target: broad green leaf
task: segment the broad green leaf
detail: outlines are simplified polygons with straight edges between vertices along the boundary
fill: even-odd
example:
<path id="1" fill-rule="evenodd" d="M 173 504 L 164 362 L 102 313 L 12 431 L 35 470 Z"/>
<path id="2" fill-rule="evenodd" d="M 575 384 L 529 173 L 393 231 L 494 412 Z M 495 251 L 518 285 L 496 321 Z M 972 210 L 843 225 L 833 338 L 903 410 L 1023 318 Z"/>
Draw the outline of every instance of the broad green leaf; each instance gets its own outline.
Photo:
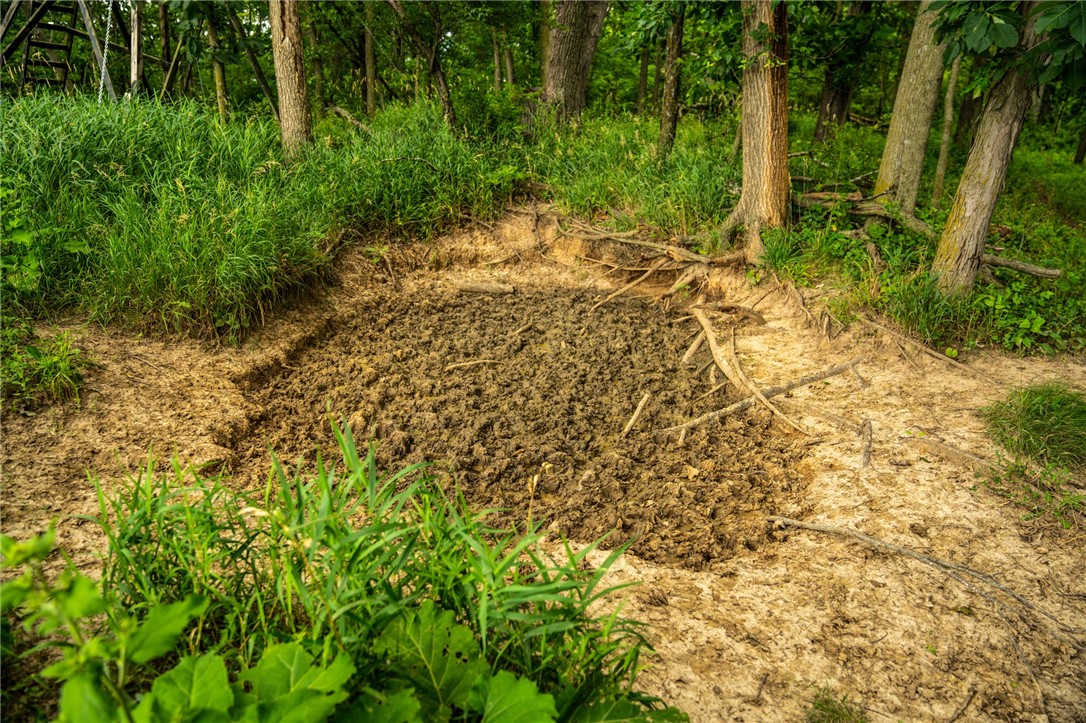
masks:
<path id="1" fill-rule="evenodd" d="M 0 535 L 0 554 L 3 558 L 3 568 L 17 567 L 30 561 L 43 560 L 53 551 L 55 536 L 55 528 L 51 527 L 48 531 L 29 540 L 20 542 L 6 535 Z"/>
<path id="2" fill-rule="evenodd" d="M 335 707 L 348 696 L 341 688 L 352 676 L 355 669 L 348 655 L 339 655 L 328 668 L 314 667 L 312 658 L 298 643 L 274 645 L 267 649 L 258 664 L 241 676 L 241 681 L 252 684 L 253 694 L 247 697 L 250 703 L 246 716 L 256 715 L 253 719 L 266 723 L 277 722 L 318 723 L 327 719 Z"/>
<path id="3" fill-rule="evenodd" d="M 632 721 L 643 723 L 684 723 L 689 720 L 686 714 L 675 708 L 668 708 L 657 710 L 651 710 L 627 699 L 617 699 L 599 702 L 578 709 L 570 719 L 571 723 L 618 723 Z"/>
<path id="4" fill-rule="evenodd" d="M 198 713 L 208 711 L 227 713 L 235 700 L 230 686 L 226 668 L 222 658 L 212 653 L 208 653 L 199 657 L 187 656 L 174 668 L 156 679 L 153 684 L 151 694 L 143 702 L 151 701 L 155 710 L 168 711 L 171 720 L 182 719 L 186 720 Z"/>
<path id="5" fill-rule="evenodd" d="M 488 680 L 482 681 L 477 687 L 472 697 L 472 708 L 477 712 L 483 713 L 483 723 L 551 723 L 558 715 L 552 695 L 540 693 L 535 683 L 528 678 L 520 678 L 507 671 L 501 671 Z"/>
<path id="6" fill-rule="evenodd" d="M 78 619 L 98 614 L 104 610 L 106 606 L 96 583 L 89 578 L 76 572 L 71 578 L 66 588 L 58 590 L 56 594 L 56 602 L 58 607 L 69 619 Z"/>
<path id="7" fill-rule="evenodd" d="M 1073 16 L 1068 25 L 1069 31 L 1073 39 L 1077 41 L 1080 45 L 1086 47 L 1086 3 L 1080 2 L 1074 2 Z"/>
<path id="8" fill-rule="evenodd" d="M 60 715 L 58 720 L 64 723 L 116 723 L 120 718 L 115 702 L 100 686 L 96 675 L 92 673 L 84 673 L 68 681 L 62 688 L 59 703 Z"/>
<path id="9" fill-rule="evenodd" d="M 0 614 L 6 614 L 21 606 L 26 599 L 32 594 L 34 588 L 32 572 L 28 571 L 19 577 L 0 584 Z"/>
<path id="10" fill-rule="evenodd" d="M 207 609 L 208 601 L 206 597 L 193 595 L 177 603 L 159 606 L 152 609 L 146 618 L 129 638 L 126 648 L 128 659 L 141 664 L 167 653 L 174 647 L 177 639 L 192 619 L 200 615 Z"/>
<path id="11" fill-rule="evenodd" d="M 419 723 L 423 721 L 420 704 L 413 689 L 407 688 L 392 694 L 383 694 L 370 691 L 355 699 L 347 709 L 337 713 L 335 720 L 339 723 L 352 723 L 356 721 L 367 721 L 367 723 Z"/>
<path id="12" fill-rule="evenodd" d="M 979 52 L 987 49 L 992 43 L 989 34 L 991 24 L 988 15 L 982 12 L 975 12 L 966 20 L 965 27 L 965 34 L 964 38 L 967 45 L 971 50 Z"/>
<path id="13" fill-rule="evenodd" d="M 474 685 L 486 668 L 486 662 L 481 656 L 478 644 L 471 629 L 455 622 L 453 613 L 446 611 L 436 611 L 433 602 L 427 601 L 415 611 L 407 612 L 404 617 L 390 624 L 376 644 L 376 650 L 389 656 L 395 668 L 404 674 L 415 686 L 417 693 L 425 699 L 432 699 L 438 708 L 465 707 Z"/>
<path id="14" fill-rule="evenodd" d="M 991 27 L 990 36 L 993 43 L 1000 48 L 1010 48 L 1016 46 L 1019 41 L 1018 32 L 1014 27 L 998 18 L 995 18 Z"/>

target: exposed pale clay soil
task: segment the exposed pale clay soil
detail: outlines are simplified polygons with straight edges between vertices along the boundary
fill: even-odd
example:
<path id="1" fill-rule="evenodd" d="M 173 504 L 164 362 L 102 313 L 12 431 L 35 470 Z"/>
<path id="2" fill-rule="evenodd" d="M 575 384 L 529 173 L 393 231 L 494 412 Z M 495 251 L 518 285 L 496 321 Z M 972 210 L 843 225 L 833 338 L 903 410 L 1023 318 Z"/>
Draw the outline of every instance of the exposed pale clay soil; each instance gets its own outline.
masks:
<path id="1" fill-rule="evenodd" d="M 759 387 L 769 387 L 865 354 L 859 376 L 839 375 L 773 400 L 807 435 L 755 408 L 694 429 L 681 440 L 660 431 L 745 397 L 716 371 L 707 345 L 682 361 L 701 326 L 689 311 L 693 293 L 658 299 L 677 275 L 666 271 L 595 309 L 597 302 L 639 274 L 650 263 L 648 250 L 559 235 L 554 217 L 521 210 L 496 226 L 389 253 L 386 262 L 372 264 L 362 251 L 341 258 L 337 284 L 281 313 L 240 349 L 213 348 L 188 340 L 163 342 L 71 324 L 101 368 L 91 371 L 82 406 L 3 416 L 2 493 L 4 534 L 27 537 L 60 516 L 60 540 L 79 564 L 92 569 L 102 544 L 93 524 L 65 516 L 97 512 L 88 469 L 112 485 L 141 466 L 149 450 L 228 472 L 237 487 L 262 486 L 269 472 L 269 445 L 283 461 L 308 463 L 333 448 L 329 419 L 347 419 L 359 439 L 377 439 L 379 461 L 388 470 L 423 461 L 478 508 L 501 508 L 506 519 L 546 518 L 551 529 L 584 544 L 615 530 L 607 545 L 632 542 L 613 579 L 644 581 L 629 593 L 625 613 L 651 624 L 648 635 L 659 654 L 641 683 L 698 721 L 796 721 L 821 685 L 862 702 L 873 720 L 947 721 L 969 699 L 962 721 L 1086 721 L 1086 655 L 1072 641 L 1086 642 L 1086 559 L 1083 534 L 1021 521 L 1021 513 L 979 484 L 977 458 L 995 458 L 976 410 L 1018 384 L 1059 378 L 1086 388 L 1084 364 L 981 353 L 962 369 L 917 353 L 885 332 L 858 323 L 841 333 L 818 312 L 819 289 L 798 294 L 769 284 L 753 286 L 738 271 L 714 270 L 702 287 L 706 300 L 755 307 L 766 323 L 743 314 L 707 312 L 723 348 L 734 342 L 742 368 Z M 842 536 L 772 525 L 770 514 L 854 529 L 920 553 L 980 570 L 1037 607 L 1035 611 L 974 576 L 961 578 Z M 863 420 L 872 422 L 871 465 L 863 467 Z M 645 394 L 649 398 L 628 435 L 621 434 Z"/>

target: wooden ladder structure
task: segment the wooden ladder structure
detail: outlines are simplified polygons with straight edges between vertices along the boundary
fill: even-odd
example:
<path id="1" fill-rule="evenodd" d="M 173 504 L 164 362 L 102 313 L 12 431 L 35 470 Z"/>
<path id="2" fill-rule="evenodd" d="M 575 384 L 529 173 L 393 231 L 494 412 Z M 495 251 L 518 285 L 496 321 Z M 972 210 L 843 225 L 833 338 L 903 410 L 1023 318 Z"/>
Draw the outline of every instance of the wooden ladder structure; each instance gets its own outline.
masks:
<path id="1" fill-rule="evenodd" d="M 71 52 L 74 39 L 78 37 L 89 41 L 97 67 L 103 71 L 105 87 L 111 99 L 116 100 L 117 96 L 108 72 L 103 63 L 103 49 L 95 32 L 91 15 L 86 0 L 9 0 L 0 28 L 0 44 L 14 25 L 21 7 L 27 20 L 2 49 L 2 65 L 8 65 L 21 49 L 21 62 L 18 72 L 18 94 L 22 94 L 26 88 L 38 85 L 67 87 L 71 70 Z M 119 20 L 121 15 L 116 2 L 109 3 Z M 52 70 L 52 76 L 38 74 L 42 68 Z M 110 43 L 110 47 L 126 52 L 128 48 Z M 122 19 L 119 25 L 126 39 L 128 34 Z M 84 29 L 78 28 L 80 19 Z"/>

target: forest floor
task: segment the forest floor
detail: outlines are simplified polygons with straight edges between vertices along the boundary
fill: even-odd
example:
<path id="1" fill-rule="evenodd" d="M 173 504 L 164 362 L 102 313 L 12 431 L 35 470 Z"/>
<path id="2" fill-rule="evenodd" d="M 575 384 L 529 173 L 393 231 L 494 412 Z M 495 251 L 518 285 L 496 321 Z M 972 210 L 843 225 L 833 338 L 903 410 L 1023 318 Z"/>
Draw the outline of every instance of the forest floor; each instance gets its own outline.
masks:
<path id="1" fill-rule="evenodd" d="M 1031 521 L 982 485 L 983 460 L 997 457 L 976 410 L 1017 385 L 1055 379 L 1086 387 L 1082 360 L 1029 358 L 982 351 L 961 367 L 922 354 L 883 330 L 859 322 L 840 333 L 818 313 L 820 289 L 795 291 L 724 269 L 712 271 L 703 289 L 708 300 L 755 308 L 759 315 L 707 312 L 722 348 L 733 343 L 746 374 L 763 389 L 863 355 L 857 375 L 841 374 L 775 399 L 804 435 L 758 407 L 691 430 L 682 440 L 658 432 L 746 396 L 722 384 L 706 346 L 682 361 L 700 328 L 685 292 L 660 301 L 676 274 L 662 272 L 596 309 L 593 305 L 639 274 L 606 265 L 646 269 L 645 249 L 558 233 L 557 217 L 520 208 L 493 228 L 473 228 L 428 245 L 358 248 L 339 260 L 335 284 L 277 314 L 240 349 L 140 337 L 71 322 L 83 349 L 101 365 L 90 372 L 82 403 L 3 419 L 3 529 L 11 537 L 29 537 L 60 516 L 58 541 L 81 567 L 94 568 L 103 543 L 95 525 L 69 515 L 95 515 L 98 503 L 86 472 L 94 469 L 108 487 L 138 470 L 149 452 L 228 471 L 237 487 L 263 486 L 270 469 L 269 446 L 285 462 L 334 458 L 330 419 L 346 417 L 360 440 L 379 439 L 378 460 L 386 470 L 434 459 L 433 472 L 459 485 L 472 506 L 502 508 L 503 521 L 546 518 L 554 531 L 586 544 L 614 529 L 609 545 L 633 540 L 610 580 L 642 582 L 628 592 L 623 614 L 648 622 L 647 636 L 658 652 L 640 685 L 701 721 L 796 721 L 822 685 L 863 703 L 872 720 L 947 721 L 968 701 L 960 721 L 1086 721 L 1086 654 L 1074 650 L 1086 620 L 1084 529 L 1064 531 L 1051 522 Z M 983 571 L 1036 607 L 1026 605 L 973 575 L 947 572 L 846 537 L 773 525 L 770 514 L 852 529 L 941 560 Z M 651 395 L 629 433 L 621 434 L 645 394 Z M 864 420 L 870 420 L 870 464 L 864 467 Z"/>

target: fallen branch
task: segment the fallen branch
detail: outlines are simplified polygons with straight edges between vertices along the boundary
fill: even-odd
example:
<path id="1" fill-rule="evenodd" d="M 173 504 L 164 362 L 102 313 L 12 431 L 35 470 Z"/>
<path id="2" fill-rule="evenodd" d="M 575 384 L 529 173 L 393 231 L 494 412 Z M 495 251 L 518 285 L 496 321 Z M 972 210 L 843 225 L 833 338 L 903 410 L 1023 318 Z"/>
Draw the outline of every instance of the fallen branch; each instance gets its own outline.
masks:
<path id="1" fill-rule="evenodd" d="M 461 368 L 465 368 L 473 366 L 490 364 L 501 365 L 507 363 L 503 361 L 492 359 L 482 359 L 476 360 L 447 365 L 444 369 L 445 372 L 455 369 Z"/>
<path id="2" fill-rule="evenodd" d="M 861 432 L 864 443 L 862 461 L 862 468 L 868 468 L 871 463 L 871 452 L 873 431 L 870 419 L 868 417 L 864 422 L 861 428 Z"/>
<path id="3" fill-rule="evenodd" d="M 695 338 L 683 356 L 680 363 L 685 364 L 690 361 L 700 348 L 705 340 L 705 331 L 700 331 Z"/>
<path id="4" fill-rule="evenodd" d="M 767 322 L 764 316 L 752 308 L 730 303 L 722 302 L 716 302 L 718 303 L 702 304 L 697 305 L 692 308 L 724 313 L 737 314 L 749 319 L 760 325 L 765 325 Z"/>
<path id="5" fill-rule="evenodd" d="M 1057 269 L 1042 267 L 1019 261 L 1005 258 L 989 254 L 983 254 L 982 258 L 982 262 L 989 266 L 1006 268 L 1042 278 L 1058 279 L 1062 276 L 1062 271 Z"/>
<path id="6" fill-rule="evenodd" d="M 733 326 L 731 337 L 731 346 L 726 351 L 730 364 L 745 386 L 753 393 L 764 406 L 789 426 L 804 435 L 811 436 L 808 432 L 792 420 L 774 405 L 770 403 L 744 372 L 736 354 L 736 348 L 735 331 Z"/>
<path id="7" fill-rule="evenodd" d="M 984 458 L 965 451 L 935 438 L 926 436 L 913 436 L 906 439 L 925 448 L 934 453 L 968 467 L 973 470 L 985 470 L 995 467 L 994 463 Z"/>
<path id="8" fill-rule="evenodd" d="M 662 267 L 666 260 L 661 258 L 650 268 L 643 274 L 634 280 L 595 304 L 588 312 L 590 314 L 603 305 L 633 288 L 642 282 Z"/>
<path id="9" fill-rule="evenodd" d="M 990 575 L 964 565 L 935 557 L 873 537 L 852 529 L 804 522 L 780 516 L 769 516 L 767 521 L 786 526 L 853 538 L 874 548 L 911 558 L 951 575 L 958 579 L 965 575 L 1003 593 L 1020 604 L 1054 623 L 1057 629 L 1067 634 L 1083 632 L 1066 624 L 1052 614 L 1034 604 L 1018 593 L 1010 589 Z M 1068 637 L 1069 642 L 1079 650 L 1086 650 L 1086 645 L 1072 637 Z"/>
<path id="10" fill-rule="evenodd" d="M 662 299 L 669 297 L 690 286 L 694 279 L 700 276 L 704 276 L 706 272 L 704 265 L 689 265 L 666 292 L 659 297 Z"/>
<path id="11" fill-rule="evenodd" d="M 761 390 L 761 394 L 768 399 L 843 373 L 862 361 L 865 357 L 861 355 L 847 362 L 767 389 Z M 758 400 L 756 396 L 751 396 L 727 407 L 708 413 L 685 423 L 661 430 L 661 434 L 681 432 L 717 419 L 743 411 L 755 405 Z"/>
<path id="12" fill-rule="evenodd" d="M 632 429 L 642 414 L 644 409 L 651 397 L 651 393 L 646 392 L 637 406 L 633 414 L 625 426 L 620 436 L 621 438 L 625 438 Z"/>
<path id="13" fill-rule="evenodd" d="M 372 130 L 368 126 L 357 119 L 348 111 L 336 105 L 330 105 L 326 108 L 333 113 L 345 119 L 358 129 L 368 133 L 372 134 Z"/>
<path id="14" fill-rule="evenodd" d="M 975 688 L 971 688 L 964 702 L 947 721 L 947 723 L 955 723 L 966 711 L 977 693 Z"/>
<path id="15" fill-rule="evenodd" d="M 906 336 L 892 330 L 887 327 L 864 316 L 856 317 L 862 322 L 887 333 L 899 340 L 904 341 L 912 345 L 922 352 L 933 358 L 938 359 L 963 370 L 984 378 L 993 382 L 997 382 L 989 376 L 931 349 L 925 345 L 913 340 Z"/>

